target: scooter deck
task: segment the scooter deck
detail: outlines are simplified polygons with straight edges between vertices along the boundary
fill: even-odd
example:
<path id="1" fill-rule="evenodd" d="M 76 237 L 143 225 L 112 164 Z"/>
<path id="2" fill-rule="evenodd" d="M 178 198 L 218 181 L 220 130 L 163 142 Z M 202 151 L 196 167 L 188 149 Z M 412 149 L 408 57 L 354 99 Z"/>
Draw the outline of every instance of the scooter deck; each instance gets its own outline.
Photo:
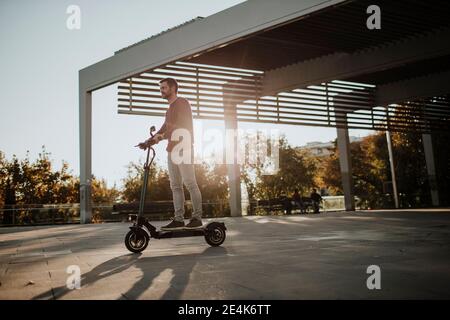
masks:
<path id="1" fill-rule="evenodd" d="M 205 229 L 203 226 L 202 228 L 194 229 L 186 229 L 166 230 L 157 230 L 157 234 L 156 238 L 170 238 L 183 237 L 200 236 L 204 236 L 205 234 Z"/>

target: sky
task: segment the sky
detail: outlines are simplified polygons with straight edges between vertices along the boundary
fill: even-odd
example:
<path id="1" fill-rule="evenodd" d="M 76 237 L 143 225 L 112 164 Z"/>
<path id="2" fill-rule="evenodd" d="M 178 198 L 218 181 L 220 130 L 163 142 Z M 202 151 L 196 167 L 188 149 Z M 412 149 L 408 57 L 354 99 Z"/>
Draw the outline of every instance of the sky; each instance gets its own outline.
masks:
<path id="1" fill-rule="evenodd" d="M 36 159 L 44 146 L 53 162 L 54 170 L 59 170 L 63 161 L 67 162 L 72 173 L 79 176 L 79 140 L 78 71 L 83 68 L 113 55 L 115 51 L 198 16 L 206 17 L 242 2 L 238 0 L 174 0 L 166 2 L 159 1 L 127 0 L 66 1 L 62 0 L 0 0 L 0 68 L 1 72 L 0 85 L 2 98 L 0 104 L 0 149 L 9 160 L 14 154 L 21 160 L 29 150 L 31 160 Z M 92 171 L 97 178 L 104 178 L 109 186 L 121 186 L 121 180 L 126 176 L 128 163 L 144 160 L 145 153 L 133 146 L 147 138 L 150 126 L 155 125 L 157 129 L 162 125 L 164 118 L 156 117 L 117 114 L 117 91 L 116 84 L 93 92 Z M 300 146 L 312 141 L 328 141 L 336 139 L 336 129 L 303 126 L 277 125 L 277 129 L 286 136 L 291 145 Z M 66 12 L 69 5 L 77 5 L 81 11 L 81 28 L 70 30 L 65 23 L 71 14 Z M 223 127 L 223 123 L 215 121 L 194 120 L 196 135 L 201 137 L 205 129 Z M 157 156 L 155 161 L 163 167 L 166 166 L 165 142 L 156 146 Z M 239 129 L 273 129 L 275 125 L 244 123 L 239 123 Z M 350 130 L 350 136 L 367 136 L 368 131 Z"/>

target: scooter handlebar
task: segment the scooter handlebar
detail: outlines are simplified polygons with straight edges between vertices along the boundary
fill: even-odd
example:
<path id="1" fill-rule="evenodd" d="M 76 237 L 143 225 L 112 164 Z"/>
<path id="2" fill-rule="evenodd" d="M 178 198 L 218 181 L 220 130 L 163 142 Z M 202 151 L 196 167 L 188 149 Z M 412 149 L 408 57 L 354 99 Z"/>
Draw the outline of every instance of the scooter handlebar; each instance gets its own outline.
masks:
<path id="1" fill-rule="evenodd" d="M 155 144 L 156 144 L 163 139 L 160 135 L 156 140 L 152 138 L 156 137 L 154 136 L 156 135 L 152 133 L 156 130 L 155 127 L 156 126 L 151 126 L 150 131 L 150 139 L 147 140 L 148 144 L 147 143 L 148 147 L 149 147 Z M 135 147 L 139 147 L 141 145 L 139 144 L 137 145 L 135 145 Z"/>

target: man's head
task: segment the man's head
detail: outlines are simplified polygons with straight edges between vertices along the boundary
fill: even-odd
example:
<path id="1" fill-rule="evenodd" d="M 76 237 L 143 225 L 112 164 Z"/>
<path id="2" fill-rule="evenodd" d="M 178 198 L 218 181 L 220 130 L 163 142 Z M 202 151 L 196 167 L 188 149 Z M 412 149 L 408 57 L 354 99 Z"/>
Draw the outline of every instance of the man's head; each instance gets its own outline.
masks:
<path id="1" fill-rule="evenodd" d="M 313 188 L 312 191 L 314 193 L 318 192 L 317 191 L 317 189 Z"/>
<path id="2" fill-rule="evenodd" d="M 173 95 L 177 95 L 178 88 L 178 84 L 176 80 L 172 78 L 165 78 L 159 81 L 161 96 L 165 99 L 170 99 Z"/>

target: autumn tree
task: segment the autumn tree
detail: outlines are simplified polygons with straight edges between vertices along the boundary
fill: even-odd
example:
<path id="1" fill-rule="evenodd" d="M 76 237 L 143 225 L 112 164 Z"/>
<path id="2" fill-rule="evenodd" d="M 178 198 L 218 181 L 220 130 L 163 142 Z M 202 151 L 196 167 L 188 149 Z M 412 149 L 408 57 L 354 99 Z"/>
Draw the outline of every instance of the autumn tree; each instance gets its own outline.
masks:
<path id="1" fill-rule="evenodd" d="M 0 151 L 0 205 L 6 209 L 10 209 L 14 206 L 28 207 L 32 206 L 38 209 L 24 210 L 19 212 L 19 218 L 34 220 L 39 212 L 39 206 L 51 204 L 68 204 L 79 203 L 79 177 L 74 176 L 69 170 L 68 162 L 62 161 L 61 169 L 55 171 L 50 157 L 51 153 L 47 152 L 44 145 L 42 151 L 34 161 L 30 160 L 29 152 L 27 152 L 26 157 L 20 161 L 14 154 L 10 162 L 6 159 L 4 153 Z M 117 199 L 119 194 L 116 188 L 107 188 L 105 180 L 99 180 L 92 176 L 92 188 L 93 202 L 113 202 Z M 12 222 L 12 211 L 8 210 L 3 213 L 3 223 L 7 224 Z M 62 209 L 57 213 L 64 213 Z"/>
<path id="2" fill-rule="evenodd" d="M 314 182 L 314 178 L 316 171 L 316 163 L 315 159 L 311 158 L 306 151 L 299 150 L 292 147 L 288 142 L 285 136 L 281 136 L 277 144 L 279 160 L 278 165 L 278 169 L 272 174 L 265 174 L 261 162 L 253 163 L 247 162 L 242 166 L 241 175 L 241 180 L 245 183 L 250 200 L 255 199 L 269 199 L 278 198 L 282 195 L 290 195 L 295 189 L 299 189 L 301 193 L 307 193 L 311 188 L 315 186 Z M 270 141 L 259 140 L 259 143 L 264 143 L 271 145 Z"/>
<path id="3" fill-rule="evenodd" d="M 226 199 L 227 195 L 226 170 L 225 166 L 203 162 L 204 163 L 194 165 L 197 183 L 202 194 L 202 200 L 221 200 Z M 146 200 L 152 201 L 161 200 L 172 200 L 172 192 L 170 188 L 170 183 L 168 171 L 154 162 L 149 169 L 149 173 Z M 127 167 L 127 176 L 122 180 L 123 186 L 121 191 L 122 199 L 128 202 L 132 202 L 139 201 L 140 197 L 144 174 L 143 163 L 136 163 L 130 162 Z M 188 190 L 184 187 L 185 199 L 189 198 Z"/>

